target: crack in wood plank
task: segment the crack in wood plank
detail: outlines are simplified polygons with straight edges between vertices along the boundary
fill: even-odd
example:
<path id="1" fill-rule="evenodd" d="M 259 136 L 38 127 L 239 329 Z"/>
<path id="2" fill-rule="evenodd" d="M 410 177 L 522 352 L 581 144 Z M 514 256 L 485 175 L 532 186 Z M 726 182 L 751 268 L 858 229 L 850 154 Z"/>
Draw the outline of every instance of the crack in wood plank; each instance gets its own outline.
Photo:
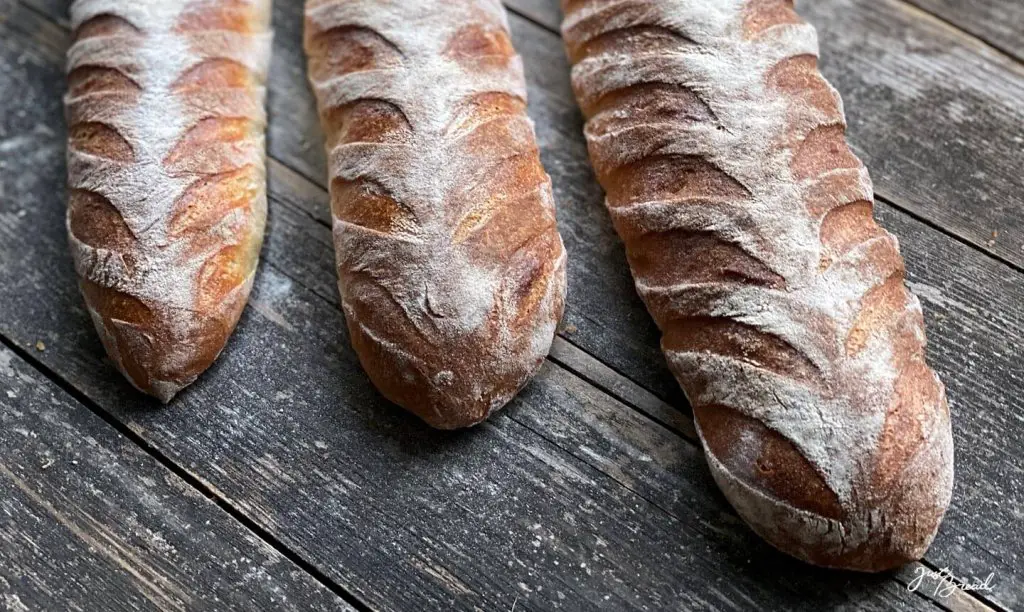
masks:
<path id="1" fill-rule="evenodd" d="M 209 608 L 214 601 L 239 603 L 236 594 L 253 605 L 289 609 L 353 609 L 309 578 L 235 520 L 220 511 L 196 489 L 180 479 L 165 464 L 102 419 L 66 391 L 29 351 L 0 338 L 0 411 L 0 440 L 4 449 L 0 462 L 0 513 L 0 590 L 9 606 L 15 601 L 33 609 L 131 608 L 148 607 L 171 610 Z M 260 576 L 254 583 L 247 576 Z"/>
<path id="2" fill-rule="evenodd" d="M 1024 47 L 1021 42 L 1024 31 L 1024 7 L 1019 2 L 996 0 L 901 0 L 904 2 L 947 24 L 951 27 L 969 36 L 976 38 L 993 49 L 1024 65 Z"/>
<path id="3" fill-rule="evenodd" d="M 180 478 L 189 491 L 212 502 L 253 537 L 294 564 L 313 581 L 336 595 L 349 606 L 345 610 L 361 612 L 369 612 L 370 608 L 352 594 L 346 591 L 292 551 L 282 546 L 278 540 L 257 525 L 254 521 L 231 502 L 229 497 L 212 483 L 187 467 L 175 462 L 147 439 L 145 430 L 130 421 L 118 421 L 116 417 L 96 403 L 74 386 L 72 382 L 50 368 L 30 352 L 21 348 L 10 334 L 0 331 L 0 366 L 6 365 L 4 359 L 15 356 L 41 376 L 61 389 L 75 401 L 93 414 L 172 474 Z M 85 537 L 70 525 L 65 525 L 85 541 L 91 542 Z M 0 473 L 6 469 L 0 462 Z M 53 515 L 62 523 L 61 517 Z"/>

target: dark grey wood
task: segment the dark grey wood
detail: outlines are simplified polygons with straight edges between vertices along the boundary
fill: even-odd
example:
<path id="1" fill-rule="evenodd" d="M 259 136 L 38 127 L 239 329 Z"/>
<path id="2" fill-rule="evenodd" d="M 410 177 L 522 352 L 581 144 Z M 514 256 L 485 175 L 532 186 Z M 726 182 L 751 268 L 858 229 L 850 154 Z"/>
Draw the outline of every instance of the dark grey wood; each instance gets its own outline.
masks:
<path id="1" fill-rule="evenodd" d="M 791 609 L 932 609 L 932 604 L 885 576 L 853 576 L 810 569 L 771 550 L 738 522 L 715 491 L 696 447 L 556 366 L 548 365 L 511 409 L 484 426 L 465 432 L 437 433 L 379 398 L 350 351 L 337 303 L 302 286 L 324 276 L 317 254 L 330 252 L 320 237 L 324 226 L 274 197 L 269 239 L 250 308 L 218 363 L 167 409 L 136 394 L 109 366 L 81 305 L 66 252 L 61 193 L 63 137 L 58 117 L 61 73 L 54 59 L 27 54 L 21 64 L 9 52 L 23 43 L 4 31 L 0 45 L 5 84 L 24 92 L 1 127 L 12 152 L 0 173 L 6 192 L 0 208 L 0 314 L 0 333 L 19 345 L 47 344 L 35 357 L 323 573 L 376 610 L 512 609 L 745 609 L 760 604 Z M 631 482 L 622 481 L 612 465 L 589 456 L 586 450 L 636 446 L 649 455 L 694 504 L 647 500 L 660 486 L 623 457 Z M 568 451 L 563 431 L 581 432 Z"/>
<path id="2" fill-rule="evenodd" d="M 958 27 L 1019 60 L 1024 60 L 1024 3 L 1014 0 L 905 0 L 908 2 Z"/>
<path id="3" fill-rule="evenodd" d="M 503 0 L 507 8 L 512 12 L 551 30 L 557 31 L 562 17 L 559 1 L 543 0 Z"/>
<path id="4" fill-rule="evenodd" d="M 222 610 L 226 609 L 353 610 L 345 603 L 144 452 L 6 348 L 0 344 L 0 513 L 0 601 L 6 610 Z"/>
<path id="5" fill-rule="evenodd" d="M 13 3 L 20 2 L 29 7 L 47 16 L 60 25 L 66 27 L 68 24 L 68 9 L 72 0 L 5 0 Z"/>
<path id="6" fill-rule="evenodd" d="M 692 415 L 669 404 L 629 378 L 615 371 L 595 357 L 585 352 L 560 335 L 554 340 L 549 357 L 556 363 L 576 374 L 598 388 L 696 444 L 698 439 Z M 574 336 L 575 330 L 562 330 L 562 336 Z"/>

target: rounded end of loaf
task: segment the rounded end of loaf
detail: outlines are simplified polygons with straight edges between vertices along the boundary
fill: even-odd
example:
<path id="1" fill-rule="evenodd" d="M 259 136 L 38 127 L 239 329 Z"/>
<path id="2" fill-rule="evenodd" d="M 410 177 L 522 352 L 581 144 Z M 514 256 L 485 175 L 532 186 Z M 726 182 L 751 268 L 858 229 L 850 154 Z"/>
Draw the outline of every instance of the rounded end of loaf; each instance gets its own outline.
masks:
<path id="1" fill-rule="evenodd" d="M 402 302 L 421 304 L 419 309 L 406 312 L 396 302 L 387 299 L 381 285 L 363 278 L 350 278 L 340 284 L 352 345 L 375 387 L 389 400 L 414 414 L 434 428 L 449 430 L 472 427 L 506 405 L 540 368 L 549 351 L 564 308 L 565 284 L 565 254 L 558 234 L 552 231 L 550 238 L 556 256 L 546 261 L 527 255 L 531 263 L 522 267 L 523 275 L 511 275 L 496 293 L 481 280 L 452 274 L 434 274 L 417 299 Z"/>
<path id="2" fill-rule="evenodd" d="M 953 446 L 947 406 L 943 399 L 930 434 L 922 440 L 903 440 L 903 444 L 914 444 L 917 450 L 896 469 L 879 457 L 870 475 L 857 481 L 852 490 L 839 495 L 828 488 L 821 476 L 810 470 L 806 460 L 780 442 L 759 432 L 764 441 L 759 455 L 747 467 L 721 451 L 722 435 L 707 432 L 714 431 L 722 423 L 698 417 L 698 430 L 714 480 L 741 517 L 760 536 L 781 551 L 808 563 L 829 568 L 867 572 L 882 572 L 921 559 L 933 541 L 951 498 L 953 479 Z M 750 436 L 754 432 L 740 423 L 732 423 L 734 436 Z"/>
<path id="3" fill-rule="evenodd" d="M 446 346 L 431 347 L 430 357 L 420 357 L 373 336 L 357 326 L 349 325 L 353 345 L 363 367 L 378 390 L 390 401 L 413 413 L 433 428 L 449 430 L 471 427 L 483 421 L 507 404 L 541 367 L 553 340 L 557 318 L 552 317 L 552 323 L 544 323 L 532 330 L 523 330 L 526 335 L 536 335 L 537 339 L 522 337 L 512 340 L 504 352 L 487 350 L 470 341 L 456 341 Z"/>
<path id="4" fill-rule="evenodd" d="M 271 43 L 268 31 L 271 11 L 270 0 L 225 0 L 221 2 L 167 3 L 171 10 L 132 12 L 116 3 L 73 2 L 74 45 L 69 52 L 68 89 L 65 104 L 68 127 L 68 207 L 66 220 L 71 252 L 92 320 L 112 361 L 136 387 L 166 403 L 208 368 L 223 348 L 240 315 L 248 295 L 261 246 L 266 213 L 264 84 Z"/>
<path id="5" fill-rule="evenodd" d="M 170 246 L 148 236 L 136 236 L 107 197 L 88 190 L 73 189 L 69 198 L 67 225 L 70 248 L 87 308 L 104 346 L 113 363 L 136 388 L 166 403 L 207 369 L 222 351 L 244 308 L 253 283 L 265 225 L 266 203 L 261 186 L 265 180 L 261 164 L 222 176 L 219 181 L 200 180 L 182 199 L 188 205 L 169 219 Z M 231 220 L 208 226 L 210 216 Z"/>
<path id="6" fill-rule="evenodd" d="M 450 362 L 437 369 L 427 371 L 403 369 L 386 348 L 355 342 L 361 361 L 371 380 L 384 397 L 420 418 L 432 428 L 444 430 L 455 430 L 475 426 L 506 405 L 532 377 L 543 363 L 544 356 L 525 355 L 512 358 L 513 364 L 490 361 L 472 362 L 471 358 L 461 363 Z"/>
<path id="7" fill-rule="evenodd" d="M 252 276 L 230 293 L 216 311 L 202 313 L 195 310 L 160 308 L 145 304 L 140 300 L 87 280 L 81 282 L 88 310 L 108 355 L 121 373 L 139 390 L 167 404 L 183 389 L 196 380 L 216 359 L 223 349 L 243 310 L 252 282 Z"/>

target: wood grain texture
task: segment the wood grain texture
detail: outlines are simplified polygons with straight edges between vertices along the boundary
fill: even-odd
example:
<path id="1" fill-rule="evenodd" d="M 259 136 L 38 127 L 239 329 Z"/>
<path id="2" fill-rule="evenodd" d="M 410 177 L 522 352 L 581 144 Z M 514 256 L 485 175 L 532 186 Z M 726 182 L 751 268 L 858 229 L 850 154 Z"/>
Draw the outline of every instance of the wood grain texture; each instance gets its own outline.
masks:
<path id="1" fill-rule="evenodd" d="M 59 224 L 62 205 L 52 186 L 62 170 L 61 137 L 53 91 L 60 88 L 59 69 L 35 56 L 19 67 L 4 56 L 14 84 L 26 89 L 23 123 L 6 126 L 4 134 L 20 135 L 18 153 L 33 152 L 33 172 L 10 165 L 0 175 L 9 194 L 0 213 L 0 259 L 13 263 L 0 269 L 1 333 L 22 346 L 42 339 L 47 347 L 37 357 L 140 436 L 372 608 L 386 610 L 508 609 L 518 600 L 516 610 L 579 609 L 743 609 L 760 600 L 789 609 L 930 609 L 931 604 L 890 579 L 819 573 L 781 557 L 744 528 L 715 493 L 695 446 L 549 363 L 507 414 L 474 431 L 448 434 L 434 432 L 378 397 L 348 347 L 330 273 L 330 250 L 322 225 L 274 197 L 265 261 L 251 304 L 221 361 L 167 411 L 143 399 L 106 366 L 76 294 Z M 33 133 L 33 125 L 55 121 L 52 131 Z M 325 280 L 322 296 L 304 287 Z M 660 502 L 648 500 L 640 490 L 659 494 Z M 672 474 L 662 482 L 654 474 Z"/>
<path id="2" fill-rule="evenodd" d="M 238 496 L 247 489 L 245 511 L 278 533 L 291 532 L 303 556 L 311 555 L 347 584 L 357 584 L 394 607 L 396 582 L 413 575 L 412 598 L 426 593 L 427 609 L 455 600 L 462 607 L 483 600 L 510 607 L 520 580 L 529 588 L 546 585 L 544 595 L 522 592 L 517 611 L 549 596 L 564 607 L 596 607 L 604 593 L 601 571 L 614 573 L 615 562 L 593 567 L 586 559 L 605 550 L 605 533 L 629 532 L 610 541 L 633 552 L 616 553 L 618 559 L 659 558 L 663 546 L 680 545 L 678 555 L 688 559 L 675 574 L 676 555 L 662 556 L 644 582 L 632 583 L 649 607 L 680 590 L 720 590 L 712 571 L 724 571 L 762 583 L 770 606 L 777 588 L 797 599 L 778 579 L 770 562 L 762 574 L 745 568 L 744 538 L 771 562 L 781 560 L 746 532 L 716 531 L 696 541 L 676 525 L 651 549 L 633 541 L 644 526 L 603 513 L 574 528 L 557 511 L 579 513 L 574 484 L 551 511 L 538 512 L 551 493 L 540 485 L 580 472 L 547 468 L 530 458 L 541 454 L 548 463 L 578 465 L 561 453 L 535 451 L 539 437 L 515 437 L 517 449 L 485 474 L 480 455 L 491 451 L 491 430 L 468 461 L 471 484 L 438 492 L 416 478 L 445 477 L 445 462 L 462 452 L 447 439 L 427 435 L 379 404 L 363 377 L 347 370 L 354 362 L 327 311 L 280 268 L 325 296 L 335 296 L 328 231 L 313 219 L 327 218 L 326 192 L 279 164 L 271 163 L 272 219 L 264 256 L 272 261 L 222 366 L 215 367 L 201 391 L 170 413 L 124 408 L 121 418 L 209 480 Z M 881 221 L 903 238 L 913 280 L 933 289 L 919 288 L 942 358 L 932 357 L 951 387 L 961 474 L 952 512 L 935 548 L 959 575 L 997 573 L 995 600 L 1013 607 L 1020 578 L 1012 561 L 1023 547 L 1004 508 L 1020 504 L 1020 466 L 1001 441 L 1019 428 L 1011 406 L 1024 390 L 1016 373 L 1013 347 L 1022 330 L 1013 305 L 1022 299 L 1020 276 L 900 215 L 885 211 Z M 58 105 L 60 50 L 36 29 L 5 48 L 3 77 L 25 95 L 4 119 L 2 138 L 14 154 L 0 171 L 5 192 L 0 219 L 0 260 L 21 262 L 25 254 L 39 265 L 22 263 L 3 272 L 0 332 L 25 344 L 46 341 L 45 360 L 109 407 L 139 400 L 100 362 L 99 349 L 71 286 L 71 268 L 53 224 L 63 207 L 58 185 L 63 153 Z M 660 358 L 650 321 L 635 294 L 588 165 L 559 41 L 516 19 L 514 35 L 527 60 L 544 161 L 556 180 L 556 197 L 564 206 L 559 221 L 578 267 L 570 271 L 571 297 L 584 306 L 592 296 L 610 297 L 567 321 L 566 336 L 646 386 L 671 390 L 675 387 Z M 499 532 L 508 507 L 556 524 L 563 540 L 584 542 L 550 557 L 543 569 L 519 518 Z M 347 500 L 345 480 L 362 473 L 421 485 L 418 500 L 374 490 L 362 498 Z M 406 553 L 420 541 L 409 530 L 432 540 L 424 545 L 430 557 L 454 565 L 463 584 L 472 575 L 486 593 L 461 597 L 435 565 L 414 565 Z M 579 454 L 602 445 L 622 446 L 624 437 L 666 440 L 654 431 L 623 432 L 622 418 L 595 422 L 596 439 L 578 440 Z M 502 558 L 480 559 L 470 536 L 485 519 L 465 523 L 465 507 L 470 501 L 477 510 L 491 506 L 502 511 L 479 544 L 498 542 Z M 349 521 L 352 513 L 401 512 L 384 506 L 359 506 L 365 500 L 386 501 L 389 494 L 403 509 L 426 513 L 414 525 Z M 859 597 L 873 597 L 871 587 L 832 595 L 811 589 L 807 607 L 824 600 L 854 608 Z M 723 538 L 738 537 L 737 560 L 717 570 Z M 374 466 L 397 459 L 404 466 L 428 463 L 418 474 L 384 473 Z M 686 524 L 714 531 L 718 516 L 696 510 Z M 290 457 L 279 470 L 246 461 L 265 453 Z M 312 107 L 303 86 L 271 96 Z M 734 607 L 750 606 L 743 583 L 722 596 Z M 492 569 L 512 561 L 509 575 L 484 580 L 474 561 Z M 374 532 L 373 546 L 346 545 L 346 534 Z M 319 450 L 307 431 L 327 432 L 334 446 Z M 686 499 L 714 496 L 711 487 L 696 486 L 681 493 Z M 567 411 L 574 423 L 589 416 L 585 405 Z M 654 511 L 627 498 L 628 515 Z M 964 345 L 974 356 L 970 371 L 961 373 Z M 545 102 L 544 91 L 561 91 L 566 103 Z M 289 373 L 316 363 L 313 379 Z M 298 143 L 298 127 L 277 133 Z M 433 535 L 422 530 L 427 524 L 444 527 Z M 396 545 L 382 532 L 390 528 L 400 540 Z M 611 481 L 597 472 L 596 481 L 608 488 Z M 600 593 L 593 605 L 582 593 Z M 278 14 L 278 45 L 284 36 Z M 478 490 L 492 502 L 473 498 Z M 297 487 L 314 493 L 295 495 Z"/>
<path id="3" fill-rule="evenodd" d="M 1024 6 L 1021 2 L 1001 0 L 904 0 L 907 2 L 967 32 L 1019 60 L 1024 61 Z"/>
<path id="4" fill-rule="evenodd" d="M 81 609 L 128 610 L 211 610 L 250 607 L 297 610 L 351 610 L 350 607 L 196 491 L 7 349 L 0 345 L 0 472 L 0 600 L 7 610 Z"/>

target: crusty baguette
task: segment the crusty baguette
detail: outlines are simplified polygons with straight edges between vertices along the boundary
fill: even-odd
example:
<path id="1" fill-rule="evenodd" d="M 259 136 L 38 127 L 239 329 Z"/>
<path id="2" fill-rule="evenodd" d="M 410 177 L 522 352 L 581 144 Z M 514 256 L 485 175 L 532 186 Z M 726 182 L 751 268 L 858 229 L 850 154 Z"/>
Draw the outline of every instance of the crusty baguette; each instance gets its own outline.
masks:
<path id="1" fill-rule="evenodd" d="M 762 536 L 785 552 L 819 565 L 874 571 L 919 558 L 931 542 L 951 495 L 953 452 L 948 410 L 943 386 L 925 362 L 923 320 L 919 302 L 904 288 L 904 265 L 895 239 L 872 220 L 872 188 L 867 172 L 845 143 L 845 121 L 840 98 L 817 71 L 817 36 L 786 0 L 567 0 L 563 32 L 573 67 L 572 83 L 585 116 L 590 153 L 614 223 L 623 240 L 638 290 L 663 333 L 662 346 L 671 368 L 689 398 L 714 478 L 743 518 Z"/>
<path id="2" fill-rule="evenodd" d="M 87 306 L 109 356 L 134 386 L 167 402 L 214 361 L 237 322 L 252 285 L 266 217 L 264 146 L 264 84 L 270 49 L 269 0 L 76 0 L 70 8 L 75 40 L 68 52 L 68 91 L 65 101 L 69 133 L 68 154 L 69 202 L 67 220 L 71 248 Z"/>
<path id="3" fill-rule="evenodd" d="M 532 124 L 527 115 L 522 64 L 511 45 L 505 13 L 499 0 L 447 0 L 443 2 L 396 2 L 384 0 L 324 0 L 307 2 L 305 44 L 327 144 L 339 287 L 352 343 L 368 375 L 386 397 L 441 429 L 474 425 L 508 402 L 537 370 L 548 351 L 564 305 L 565 253 L 556 225 L 550 180 L 540 162 Z"/>

